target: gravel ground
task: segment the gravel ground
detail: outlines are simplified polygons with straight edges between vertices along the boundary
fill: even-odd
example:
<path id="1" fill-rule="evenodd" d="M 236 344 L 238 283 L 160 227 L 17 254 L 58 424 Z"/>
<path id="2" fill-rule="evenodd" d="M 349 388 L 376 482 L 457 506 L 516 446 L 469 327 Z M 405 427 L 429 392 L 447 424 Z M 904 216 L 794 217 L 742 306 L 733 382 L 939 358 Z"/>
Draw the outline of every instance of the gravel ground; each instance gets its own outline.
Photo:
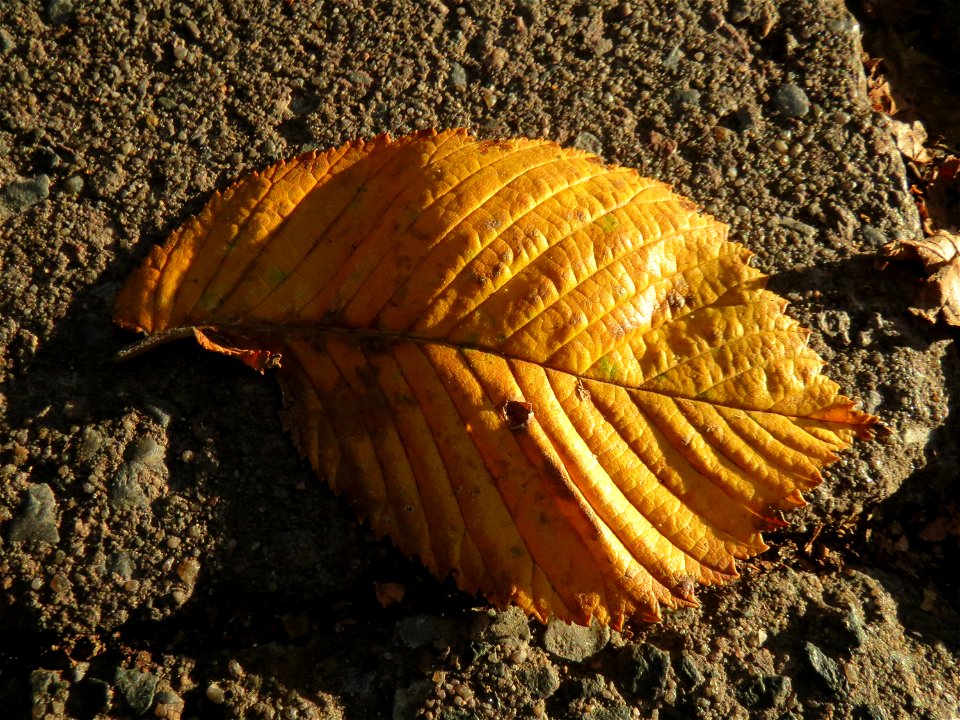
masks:
<path id="1" fill-rule="evenodd" d="M 866 103 L 858 25 L 840 3 L 829 0 L 701 0 L 608 2 L 468 1 L 395 2 L 36 0 L 0 3 L 0 652 L 0 706 L 9 718 L 413 718 L 948 718 L 960 716 L 960 604 L 956 571 L 960 558 L 957 440 L 946 424 L 960 397 L 957 337 L 906 312 L 916 283 L 908 268 L 878 269 L 877 252 L 887 240 L 918 235 L 918 220 L 887 125 Z M 482 137 L 542 136 L 586 149 L 668 182 L 732 226 L 812 336 L 832 376 L 891 427 L 890 436 L 848 452 L 764 556 L 740 566 L 744 577 L 731 586 L 699 592 L 703 607 L 668 613 L 663 623 L 616 632 L 551 623 L 546 628 L 457 592 L 370 535 L 298 459 L 276 416 L 281 401 L 272 381 L 182 342 L 120 366 L 110 356 L 133 338 L 110 325 L 110 304 L 122 280 L 152 246 L 233 178 L 303 150 L 387 131 L 397 134 L 428 127 L 466 126 Z M 405 600 L 384 610 L 376 600 L 375 583 L 402 583 Z"/>

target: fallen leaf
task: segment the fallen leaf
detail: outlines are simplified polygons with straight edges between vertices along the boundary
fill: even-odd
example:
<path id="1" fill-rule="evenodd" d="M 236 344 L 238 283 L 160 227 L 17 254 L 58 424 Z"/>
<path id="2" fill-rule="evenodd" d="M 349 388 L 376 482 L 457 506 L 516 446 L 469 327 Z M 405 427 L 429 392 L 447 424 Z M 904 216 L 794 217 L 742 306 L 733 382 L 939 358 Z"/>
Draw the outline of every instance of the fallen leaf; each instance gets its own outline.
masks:
<path id="1" fill-rule="evenodd" d="M 921 215 L 925 234 L 929 236 L 935 234 L 936 228 L 955 227 L 960 216 L 960 183 L 957 176 L 960 171 L 960 158 L 953 155 L 938 155 L 926 169 L 921 179 L 926 181 L 924 188 L 924 211 Z"/>
<path id="2" fill-rule="evenodd" d="M 895 115 L 899 109 L 893 95 L 890 84 L 883 73 L 882 58 L 865 58 L 864 64 L 868 74 L 867 81 L 868 95 L 872 108 L 876 111 L 891 116 Z"/>
<path id="3" fill-rule="evenodd" d="M 764 289 L 766 278 L 748 264 L 749 251 L 726 239 L 728 228 L 661 184 L 583 152 L 536 140 L 477 141 L 461 130 L 353 142 L 276 165 L 231 186 L 153 251 L 116 298 L 115 322 L 149 334 L 129 355 L 174 338 L 192 336 L 207 348 L 234 356 L 259 370 L 277 366 L 285 397 L 284 421 L 300 451 L 336 492 L 343 493 L 378 534 L 388 534 L 405 554 L 418 556 L 438 578 L 452 574 L 461 589 L 482 593 L 500 608 L 514 603 L 544 622 L 551 615 L 589 625 L 591 618 L 620 627 L 625 618 L 657 620 L 663 606 L 694 605 L 693 583 L 718 584 L 736 576 L 735 561 L 766 549 L 760 531 L 784 525 L 778 512 L 805 504 L 801 494 L 821 482 L 820 470 L 857 436 L 868 437 L 876 418 L 858 411 L 820 371 L 823 362 L 807 345 L 808 333 L 782 312 L 787 302 Z"/>
<path id="4" fill-rule="evenodd" d="M 888 244 L 884 249 L 886 256 L 892 259 L 917 260 L 921 262 L 928 276 L 925 280 L 917 296 L 916 305 L 910 308 L 912 312 L 934 323 L 940 314 L 949 325 L 960 326 L 960 236 L 942 230 L 923 240 L 905 240 Z"/>
<path id="5" fill-rule="evenodd" d="M 927 133 L 922 123 L 916 120 L 911 123 L 890 118 L 891 132 L 895 140 L 898 149 L 904 157 L 918 164 L 931 163 L 932 157 L 925 147 L 927 140 Z"/>

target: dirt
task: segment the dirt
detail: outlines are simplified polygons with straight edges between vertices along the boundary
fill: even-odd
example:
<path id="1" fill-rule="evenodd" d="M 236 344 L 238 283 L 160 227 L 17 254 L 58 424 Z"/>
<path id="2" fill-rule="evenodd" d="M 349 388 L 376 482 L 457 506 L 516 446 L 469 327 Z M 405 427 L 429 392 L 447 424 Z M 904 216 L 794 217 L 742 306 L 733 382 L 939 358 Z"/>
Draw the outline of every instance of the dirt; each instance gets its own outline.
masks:
<path id="1" fill-rule="evenodd" d="M 0 705 L 8 717 L 493 718 L 947 718 L 960 716 L 960 601 L 955 570 L 960 559 L 956 432 L 950 430 L 960 393 L 956 334 L 907 312 L 917 283 L 911 267 L 878 268 L 878 251 L 888 240 L 919 235 L 919 221 L 887 123 L 867 103 L 858 24 L 842 5 L 828 0 L 759 0 L 593 3 L 539 2 L 149 2 L 51 0 L 0 5 L 0 403 Z M 118 366 L 111 357 L 134 338 L 110 324 L 110 306 L 120 283 L 151 248 L 233 178 L 303 150 L 387 131 L 397 134 L 430 127 L 466 126 L 481 137 L 528 135 L 576 145 L 665 181 L 732 226 L 734 237 L 751 248 L 829 365 L 825 371 L 887 424 L 890 435 L 847 452 L 763 556 L 739 566 L 744 577 L 727 587 L 699 590 L 701 607 L 668 613 L 663 623 L 616 632 L 535 623 L 458 592 L 374 537 L 299 461 L 277 418 L 281 403 L 273 381 L 182 341 Z M 402 601 L 381 608 L 374 583 L 403 586 Z"/>

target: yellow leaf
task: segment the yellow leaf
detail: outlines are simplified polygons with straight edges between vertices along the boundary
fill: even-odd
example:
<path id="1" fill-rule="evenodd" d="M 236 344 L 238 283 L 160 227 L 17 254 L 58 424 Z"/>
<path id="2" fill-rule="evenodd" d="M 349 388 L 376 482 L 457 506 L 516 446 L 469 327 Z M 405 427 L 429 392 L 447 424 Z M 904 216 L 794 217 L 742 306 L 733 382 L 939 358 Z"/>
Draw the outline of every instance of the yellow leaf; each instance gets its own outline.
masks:
<path id="1" fill-rule="evenodd" d="M 477 141 L 462 130 L 356 142 L 282 163 L 235 184 L 153 251 L 117 297 L 114 319 L 123 326 L 150 334 L 142 347 L 191 334 L 209 349 L 234 355 L 258 369 L 278 366 L 286 404 L 285 422 L 301 452 L 336 492 L 344 494 L 378 534 L 388 534 L 405 554 L 418 556 L 439 578 L 452 573 L 463 590 L 482 593 L 497 606 L 516 604 L 535 617 L 621 625 L 625 618 L 659 619 L 661 606 L 691 605 L 693 583 L 720 583 L 736 575 L 734 560 L 763 551 L 762 530 L 783 525 L 777 512 L 804 504 L 800 493 L 820 483 L 820 470 L 857 435 L 867 438 L 876 419 L 857 410 L 820 371 L 823 361 L 806 345 L 807 333 L 782 312 L 785 302 L 764 289 L 765 278 L 748 264 L 749 251 L 726 240 L 727 228 L 660 184 L 587 154 L 538 140 Z"/>

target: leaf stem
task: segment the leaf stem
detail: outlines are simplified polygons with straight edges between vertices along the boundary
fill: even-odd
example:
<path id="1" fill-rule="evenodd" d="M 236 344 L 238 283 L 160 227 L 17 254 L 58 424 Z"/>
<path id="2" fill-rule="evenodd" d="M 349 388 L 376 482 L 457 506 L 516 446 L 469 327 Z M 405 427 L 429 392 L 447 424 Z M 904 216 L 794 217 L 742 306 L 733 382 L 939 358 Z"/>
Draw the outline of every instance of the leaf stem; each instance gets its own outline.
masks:
<path id="1" fill-rule="evenodd" d="M 178 340 L 194 337 L 196 328 L 190 326 L 173 328 L 149 335 L 117 352 L 114 357 L 114 362 L 122 362 L 139 356 L 162 345 Z"/>

